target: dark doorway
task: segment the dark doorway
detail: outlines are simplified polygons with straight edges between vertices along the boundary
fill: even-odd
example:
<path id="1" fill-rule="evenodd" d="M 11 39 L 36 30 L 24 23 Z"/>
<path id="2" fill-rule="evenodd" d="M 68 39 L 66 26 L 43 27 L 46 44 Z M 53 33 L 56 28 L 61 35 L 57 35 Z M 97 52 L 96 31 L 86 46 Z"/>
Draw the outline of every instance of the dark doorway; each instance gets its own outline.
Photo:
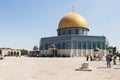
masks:
<path id="1" fill-rule="evenodd" d="M 53 57 L 58 57 L 57 52 L 57 50 L 52 50 L 52 53 Z"/>

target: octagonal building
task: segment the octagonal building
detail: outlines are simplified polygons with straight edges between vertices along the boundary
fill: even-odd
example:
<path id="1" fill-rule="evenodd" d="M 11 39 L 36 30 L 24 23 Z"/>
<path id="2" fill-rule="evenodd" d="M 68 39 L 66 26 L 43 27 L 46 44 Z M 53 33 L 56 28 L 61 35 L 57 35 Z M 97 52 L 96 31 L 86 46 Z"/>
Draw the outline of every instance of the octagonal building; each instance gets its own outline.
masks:
<path id="1" fill-rule="evenodd" d="M 108 45 L 108 43 L 105 36 L 89 36 L 88 34 L 89 30 L 88 25 L 86 19 L 82 16 L 75 12 L 71 12 L 67 14 L 60 20 L 60 21 L 58 25 L 57 34 L 57 36 L 53 37 L 47 37 L 41 38 L 40 43 L 39 49 L 40 51 L 40 56 L 44 56 L 49 57 L 49 56 L 54 57 L 67 57 L 82 56 L 91 55 L 89 56 L 94 56 L 94 51 L 97 49 L 99 49 L 99 56 L 104 56 L 106 53 Z"/>

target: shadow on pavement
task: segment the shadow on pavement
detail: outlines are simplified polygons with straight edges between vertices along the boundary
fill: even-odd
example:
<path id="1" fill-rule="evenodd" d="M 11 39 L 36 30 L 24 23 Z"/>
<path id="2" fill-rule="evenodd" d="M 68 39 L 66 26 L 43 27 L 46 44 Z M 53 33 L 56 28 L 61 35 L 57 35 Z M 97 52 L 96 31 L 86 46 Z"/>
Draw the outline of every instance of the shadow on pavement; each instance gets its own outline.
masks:
<path id="1" fill-rule="evenodd" d="M 116 69 L 120 69 L 120 68 L 113 68 Z"/>
<path id="2" fill-rule="evenodd" d="M 97 69 L 101 69 L 106 68 L 108 67 L 97 67 Z"/>

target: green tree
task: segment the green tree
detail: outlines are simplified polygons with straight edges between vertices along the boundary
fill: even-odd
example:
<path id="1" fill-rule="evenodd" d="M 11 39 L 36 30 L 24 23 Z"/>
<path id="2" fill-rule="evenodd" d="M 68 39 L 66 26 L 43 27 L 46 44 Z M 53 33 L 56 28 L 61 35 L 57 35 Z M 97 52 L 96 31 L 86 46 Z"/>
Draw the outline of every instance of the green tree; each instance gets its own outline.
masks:
<path id="1" fill-rule="evenodd" d="M 22 49 L 21 51 L 21 55 L 28 55 L 28 50 Z"/>

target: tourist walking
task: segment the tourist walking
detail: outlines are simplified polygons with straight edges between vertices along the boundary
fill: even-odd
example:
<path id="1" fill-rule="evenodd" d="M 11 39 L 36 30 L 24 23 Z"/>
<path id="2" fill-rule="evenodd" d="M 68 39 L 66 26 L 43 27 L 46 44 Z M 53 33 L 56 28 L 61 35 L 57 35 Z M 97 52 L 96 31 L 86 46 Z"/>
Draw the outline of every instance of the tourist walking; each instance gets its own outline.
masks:
<path id="1" fill-rule="evenodd" d="M 111 66 L 110 62 L 112 61 L 112 57 L 110 55 L 106 55 L 106 56 L 107 68 L 111 68 Z"/>
<path id="2" fill-rule="evenodd" d="M 89 56 L 87 55 L 86 57 L 86 61 L 88 61 L 89 60 Z"/>
<path id="3" fill-rule="evenodd" d="M 90 61 L 94 60 L 93 59 L 91 55 L 90 57 Z"/>

